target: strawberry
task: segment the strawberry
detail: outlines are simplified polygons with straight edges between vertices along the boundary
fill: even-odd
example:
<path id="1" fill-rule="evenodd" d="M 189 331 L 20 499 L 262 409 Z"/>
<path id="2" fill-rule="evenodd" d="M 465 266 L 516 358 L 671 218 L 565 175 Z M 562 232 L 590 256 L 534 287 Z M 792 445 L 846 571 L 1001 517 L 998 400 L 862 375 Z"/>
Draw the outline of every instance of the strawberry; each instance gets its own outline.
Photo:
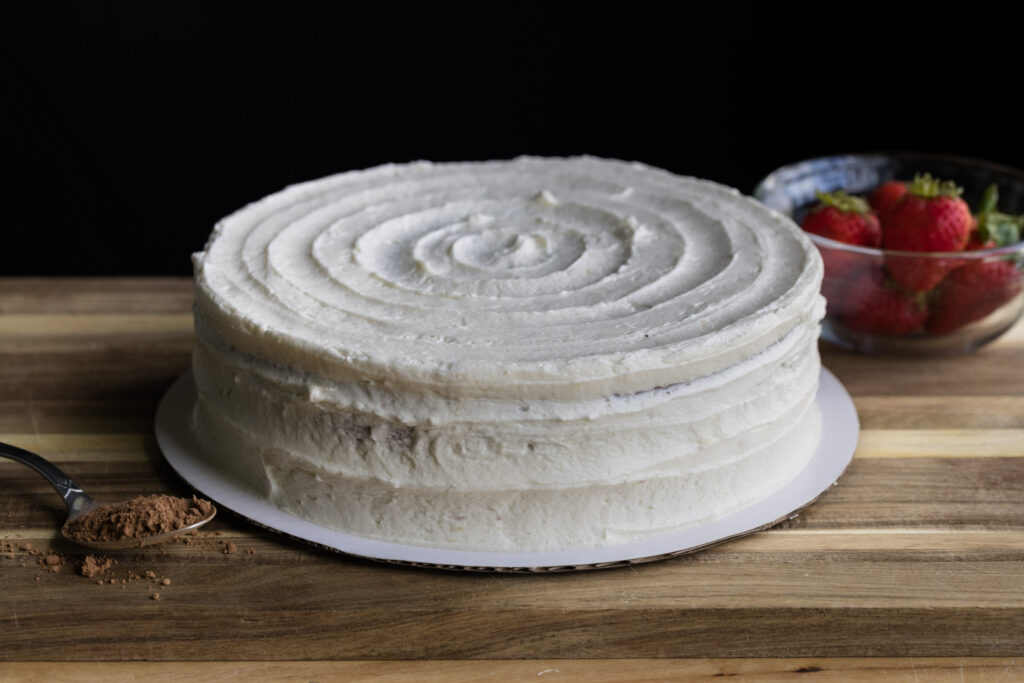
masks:
<path id="1" fill-rule="evenodd" d="M 886 266 L 894 281 L 907 290 L 915 292 L 928 292 L 935 288 L 949 272 L 964 264 L 963 259 L 954 257 L 947 258 L 931 256 L 889 255 L 886 258 Z"/>
<path id="2" fill-rule="evenodd" d="M 806 231 L 823 237 L 850 244 L 872 247 L 878 247 L 881 243 L 881 228 L 877 218 L 863 199 L 849 195 L 841 190 L 830 194 L 816 192 L 819 201 L 803 219 L 802 228 Z"/>
<path id="3" fill-rule="evenodd" d="M 996 241 L 982 234 L 978 229 L 974 229 L 972 232 L 964 251 L 974 251 L 986 249 L 996 248 L 998 245 Z"/>
<path id="4" fill-rule="evenodd" d="M 927 331 L 933 334 L 943 334 L 984 318 L 1017 295 L 1022 290 L 1022 276 L 1017 264 L 1009 260 L 977 260 L 953 271 L 938 287 L 926 325 Z"/>
<path id="5" fill-rule="evenodd" d="M 973 219 L 967 203 L 960 197 L 962 189 L 951 182 L 934 179 L 930 174 L 916 175 L 902 199 L 892 208 L 883 241 L 886 249 L 909 251 L 930 252 L 961 251 L 967 242 Z"/>
<path id="6" fill-rule="evenodd" d="M 973 218 L 967 203 L 959 197 L 963 189 L 948 181 L 940 181 L 927 174 L 915 176 L 906 193 L 888 214 L 882 245 L 889 250 L 920 252 L 960 252 L 966 247 L 973 224 Z M 935 287 L 950 270 L 960 264 L 955 259 L 950 261 L 924 258 L 901 257 L 892 259 L 887 265 L 893 277 L 901 286 L 914 291 L 928 291 Z"/>
<path id="7" fill-rule="evenodd" d="M 881 241 L 881 229 L 878 221 L 864 200 L 841 191 L 828 194 L 816 192 L 819 201 L 804 218 L 801 226 L 808 232 L 844 243 L 862 246 L 877 247 Z M 832 247 L 818 244 L 824 266 L 824 276 L 822 290 L 828 304 L 829 314 L 835 317 L 845 314 L 849 301 L 847 295 L 850 280 L 863 268 L 867 256 L 849 251 L 841 247 Z"/>
<path id="8" fill-rule="evenodd" d="M 851 294 L 865 279 L 881 282 L 884 277 L 880 258 L 836 248 L 819 246 L 823 260 L 824 272 L 821 292 L 826 299 L 828 315 L 834 318 L 843 318 L 852 313 L 856 300 Z"/>
<path id="9" fill-rule="evenodd" d="M 854 279 L 846 293 L 850 301 L 843 321 L 848 328 L 854 331 L 874 334 L 901 335 L 914 331 L 923 325 L 927 317 L 928 313 L 923 301 L 923 295 L 911 294 L 903 291 L 893 283 L 880 278 L 869 271 L 865 271 L 858 278 Z"/>
<path id="10" fill-rule="evenodd" d="M 883 224 L 887 221 L 888 214 L 902 198 L 907 193 L 907 184 L 902 181 L 891 180 L 884 183 L 876 188 L 868 197 L 868 203 Z"/>
<path id="11" fill-rule="evenodd" d="M 1017 295 L 1022 290 L 1022 275 L 1015 261 L 1004 259 L 973 260 L 949 274 L 936 290 L 926 329 L 933 334 L 947 333 L 984 318 Z M 982 200 L 974 229 L 965 248 L 969 251 L 993 248 L 1017 243 L 1020 239 L 1024 218 L 997 212 L 998 188 L 993 184 L 987 188 Z"/>

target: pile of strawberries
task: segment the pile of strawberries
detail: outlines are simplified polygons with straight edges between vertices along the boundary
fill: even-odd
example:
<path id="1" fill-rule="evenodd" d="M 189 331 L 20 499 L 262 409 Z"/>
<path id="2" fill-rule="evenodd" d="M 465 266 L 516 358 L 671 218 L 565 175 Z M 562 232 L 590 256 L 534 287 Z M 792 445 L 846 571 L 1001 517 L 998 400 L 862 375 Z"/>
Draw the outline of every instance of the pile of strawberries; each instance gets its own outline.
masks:
<path id="1" fill-rule="evenodd" d="M 900 255 L 821 248 L 825 269 L 823 292 L 828 302 L 829 315 L 854 331 L 874 334 L 901 335 L 922 330 L 930 334 L 946 334 L 985 317 L 1016 296 L 1022 289 L 1021 267 L 1013 255 L 988 258 L 964 258 L 962 253 L 1019 243 L 1024 218 L 997 212 L 998 192 L 995 185 L 988 188 L 976 214 L 961 197 L 962 188 L 925 174 L 916 176 L 912 182 L 888 181 L 877 188 L 865 199 L 840 191 L 818 195 L 819 202 L 805 217 L 801 226 L 808 232 L 848 244 L 910 253 Z M 912 252 L 950 253 L 949 259 L 942 256 L 914 256 Z"/>

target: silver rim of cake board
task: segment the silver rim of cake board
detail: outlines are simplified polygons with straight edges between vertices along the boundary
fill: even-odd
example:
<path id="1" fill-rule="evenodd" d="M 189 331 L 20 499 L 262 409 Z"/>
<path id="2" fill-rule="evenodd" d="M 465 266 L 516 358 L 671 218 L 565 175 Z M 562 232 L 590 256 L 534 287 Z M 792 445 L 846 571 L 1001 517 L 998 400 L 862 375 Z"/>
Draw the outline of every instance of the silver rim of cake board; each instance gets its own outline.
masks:
<path id="1" fill-rule="evenodd" d="M 482 555 L 545 555 L 594 551 L 592 547 L 561 551 L 536 551 L 529 553 L 503 553 L 496 551 L 459 551 L 383 542 L 338 532 L 284 512 L 227 479 L 207 466 L 196 452 L 199 448 L 189 428 L 188 417 L 196 399 L 191 370 L 174 382 L 161 399 L 155 419 L 156 437 L 162 454 L 176 474 L 197 491 L 239 517 L 257 526 L 330 552 L 381 563 L 441 570 L 531 574 L 602 569 L 637 565 L 695 553 L 720 544 L 765 530 L 796 517 L 837 484 L 853 457 L 859 431 L 858 417 L 852 400 L 838 379 L 826 369 L 822 367 L 817 398 L 823 415 L 822 441 L 817 452 L 805 468 L 793 481 L 798 481 L 825 459 L 830 459 L 830 476 L 816 487 L 817 491 L 810 499 L 805 498 L 786 513 L 704 542 L 664 552 L 597 562 L 549 564 L 473 564 L 432 562 L 384 557 L 324 543 L 290 531 L 247 514 L 248 508 L 253 508 L 259 513 L 288 517 L 289 523 L 315 527 L 324 534 L 367 543 L 384 545 L 407 554 L 419 554 L 425 552 Z M 718 522 L 748 513 L 767 501 L 786 493 L 792 482 L 763 500 L 729 515 Z M 238 506 L 237 500 L 225 504 L 225 492 L 251 499 Z M 636 543 L 601 548 L 612 553 L 617 547 L 627 549 Z M 829 445 L 830 432 L 845 442 Z M 699 530 L 703 525 L 685 528 L 685 532 Z M 825 393 L 831 394 L 827 405 L 822 405 Z M 663 536 L 671 538 L 680 532 L 670 532 Z"/>

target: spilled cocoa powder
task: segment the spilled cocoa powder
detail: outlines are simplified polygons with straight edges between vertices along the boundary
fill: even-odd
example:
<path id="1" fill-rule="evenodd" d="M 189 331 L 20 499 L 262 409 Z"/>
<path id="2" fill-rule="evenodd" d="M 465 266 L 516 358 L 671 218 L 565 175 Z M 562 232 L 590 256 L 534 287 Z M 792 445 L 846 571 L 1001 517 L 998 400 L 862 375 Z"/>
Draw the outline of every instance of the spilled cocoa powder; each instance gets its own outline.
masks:
<path id="1" fill-rule="evenodd" d="M 193 496 L 191 500 L 167 495 L 138 496 L 118 505 L 104 505 L 68 522 L 65 528 L 66 535 L 72 540 L 82 543 L 113 541 L 141 541 L 149 536 L 176 531 L 208 517 L 212 510 L 212 505 L 209 501 Z"/>
<path id="2" fill-rule="evenodd" d="M 254 549 L 250 547 L 242 551 L 235 542 L 223 540 L 217 540 L 208 537 L 204 538 L 198 538 L 195 531 L 188 534 L 174 537 L 173 542 L 200 549 L 228 555 L 239 553 L 249 555 L 256 555 Z M 214 532 L 212 536 L 219 536 L 221 532 Z"/>
<path id="3" fill-rule="evenodd" d="M 91 578 L 101 575 L 111 570 L 117 563 L 115 559 L 107 557 L 88 555 L 83 560 L 80 569 L 81 574 L 86 577 Z"/>
<path id="4" fill-rule="evenodd" d="M 66 557 L 51 548 L 38 549 L 28 542 L 0 538 L 0 561 L 18 564 L 23 568 L 35 566 L 37 570 L 35 581 L 55 579 L 69 563 L 82 578 L 107 590 L 132 591 L 142 589 L 142 596 L 161 602 L 177 593 L 180 577 L 173 580 L 161 572 L 151 570 L 139 571 L 130 566 L 147 557 L 142 555 L 122 555 L 118 558 L 102 555 L 81 555 L 76 558 Z M 123 540 L 141 541 L 145 536 L 182 528 L 208 516 L 213 507 L 209 502 L 194 497 L 190 500 L 171 496 L 150 496 L 136 498 L 121 506 L 107 506 L 82 517 L 67 530 L 72 539 Z M 222 538 L 223 531 L 192 531 L 172 539 L 176 543 L 227 556 L 256 554 L 253 548 L 240 548 L 236 542 Z"/>
<path id="5" fill-rule="evenodd" d="M 66 560 L 63 556 L 51 551 L 43 551 L 35 549 L 31 543 L 23 543 L 17 546 L 14 543 L 4 542 L 0 545 L 0 552 L 12 553 L 16 550 L 20 550 L 35 559 L 36 563 L 45 570 L 52 573 L 57 573 L 65 565 Z M 26 563 L 22 562 L 20 566 L 27 567 Z M 35 580 L 40 580 L 38 574 Z"/>

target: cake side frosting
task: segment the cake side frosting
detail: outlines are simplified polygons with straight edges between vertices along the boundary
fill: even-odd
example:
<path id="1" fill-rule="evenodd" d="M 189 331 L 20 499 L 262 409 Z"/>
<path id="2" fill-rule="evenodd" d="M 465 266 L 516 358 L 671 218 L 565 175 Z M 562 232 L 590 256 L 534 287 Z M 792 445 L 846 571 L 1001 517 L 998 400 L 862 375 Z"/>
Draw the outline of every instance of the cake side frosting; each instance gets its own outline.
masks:
<path id="1" fill-rule="evenodd" d="M 817 252 L 791 222 L 728 188 L 635 164 L 594 159 L 522 159 L 506 162 L 386 166 L 298 185 L 251 205 L 222 222 L 195 261 L 197 344 L 194 362 L 199 398 L 193 422 L 216 462 L 284 509 L 337 529 L 403 543 L 495 550 L 526 550 L 615 543 L 715 517 L 769 494 L 800 470 L 816 448 L 817 332 L 824 307 L 817 293 L 822 270 Z"/>

